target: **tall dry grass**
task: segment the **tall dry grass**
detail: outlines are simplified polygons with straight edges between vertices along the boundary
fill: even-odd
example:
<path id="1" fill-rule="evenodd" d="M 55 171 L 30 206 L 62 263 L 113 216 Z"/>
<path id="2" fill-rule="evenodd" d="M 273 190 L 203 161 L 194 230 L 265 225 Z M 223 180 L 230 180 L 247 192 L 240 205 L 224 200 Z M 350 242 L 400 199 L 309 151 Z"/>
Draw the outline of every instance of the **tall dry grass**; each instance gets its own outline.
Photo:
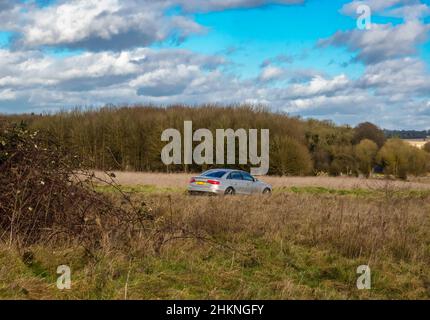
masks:
<path id="1" fill-rule="evenodd" d="M 145 207 L 147 228 L 140 233 L 124 234 L 126 246 L 117 246 L 110 237 L 90 255 L 81 246 L 47 243 L 29 247 L 24 254 L 0 246 L 0 261 L 11 261 L 0 269 L 0 297 L 79 299 L 123 299 L 127 297 L 134 299 L 300 299 L 361 299 L 366 298 L 399 299 L 430 299 L 430 198 L 399 198 L 388 193 L 381 199 L 367 199 L 358 197 L 285 193 L 264 197 L 192 197 L 179 194 L 153 195 L 149 198 L 143 195 L 133 195 L 131 201 Z M 72 291 L 60 292 L 53 287 L 56 267 L 61 264 L 70 265 L 73 271 Z M 372 271 L 372 291 L 359 291 L 356 286 L 356 268 L 362 264 L 369 265 Z M 107 234 L 113 230 L 104 229 Z"/>
<path id="2" fill-rule="evenodd" d="M 226 245 L 233 247 L 242 241 L 244 236 L 249 239 L 260 238 L 270 241 L 282 241 L 312 247 L 318 247 L 328 249 L 350 258 L 363 257 L 370 259 L 385 257 L 430 263 L 430 202 L 428 197 L 406 199 L 388 195 L 380 199 L 368 199 L 338 196 L 304 195 L 276 194 L 270 197 L 244 197 L 224 198 L 200 197 L 192 198 L 180 195 L 158 196 L 150 202 L 155 215 L 167 220 L 172 225 L 170 230 L 178 230 L 186 234 L 195 235 L 199 238 L 222 239 Z"/>

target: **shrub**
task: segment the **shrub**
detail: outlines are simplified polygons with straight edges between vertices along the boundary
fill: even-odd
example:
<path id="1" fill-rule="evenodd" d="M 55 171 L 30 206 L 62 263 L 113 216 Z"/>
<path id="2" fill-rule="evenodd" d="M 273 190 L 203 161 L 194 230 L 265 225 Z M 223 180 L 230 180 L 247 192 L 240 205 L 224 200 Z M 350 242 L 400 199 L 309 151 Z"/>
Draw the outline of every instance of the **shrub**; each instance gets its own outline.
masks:
<path id="1" fill-rule="evenodd" d="M 285 175 L 308 175 L 313 169 L 311 157 L 306 147 L 290 137 L 275 137 L 272 141 L 271 152 L 270 156 L 271 172 L 272 174 Z"/>
<path id="2" fill-rule="evenodd" d="M 355 144 L 359 144 L 362 140 L 366 139 L 370 140 L 374 142 L 379 146 L 377 147 L 382 147 L 386 140 L 386 138 L 384 132 L 379 128 L 375 125 L 369 122 L 359 124 L 356 128 L 355 126 L 354 131 L 353 143 Z"/>
<path id="3" fill-rule="evenodd" d="M 376 143 L 367 139 L 363 139 L 359 144 L 355 146 L 355 156 L 358 162 L 358 167 L 360 172 L 368 177 L 369 177 L 372 171 L 375 164 L 377 152 L 378 152 L 378 147 Z"/>
<path id="4" fill-rule="evenodd" d="M 43 242 L 73 242 L 83 245 L 87 248 L 96 247 L 112 239 L 116 239 L 112 242 L 119 246 L 126 238 L 122 235 L 129 234 L 135 226 L 126 221 L 140 219 L 136 210 L 116 205 L 105 196 L 97 193 L 90 187 L 92 183 L 93 175 L 82 170 L 83 165 L 71 150 L 67 150 L 58 146 L 48 137 L 36 132 L 28 132 L 24 126 L 16 126 L 3 125 L 0 130 L 0 241 L 21 246 L 26 246 Z"/>
<path id="5" fill-rule="evenodd" d="M 341 146 L 333 148 L 332 152 L 333 160 L 330 166 L 330 174 L 335 175 L 339 175 L 343 174 L 350 175 L 357 173 L 357 164 L 356 160 L 354 156 L 354 150 L 352 146 Z"/>
<path id="6" fill-rule="evenodd" d="M 400 139 L 389 139 L 383 147 L 378 153 L 377 160 L 384 168 L 385 174 L 391 174 L 402 179 L 406 179 L 409 173 L 416 176 L 425 174 L 428 170 L 429 155 L 424 152 L 424 151 L 409 145 Z"/>

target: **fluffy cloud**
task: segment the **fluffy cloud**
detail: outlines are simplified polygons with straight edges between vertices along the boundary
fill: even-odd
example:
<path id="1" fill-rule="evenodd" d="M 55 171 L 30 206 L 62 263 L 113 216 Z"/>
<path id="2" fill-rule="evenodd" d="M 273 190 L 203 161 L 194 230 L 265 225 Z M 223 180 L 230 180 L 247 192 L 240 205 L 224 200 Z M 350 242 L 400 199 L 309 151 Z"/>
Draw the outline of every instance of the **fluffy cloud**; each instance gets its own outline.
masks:
<path id="1" fill-rule="evenodd" d="M 403 18 L 406 20 L 414 20 L 426 17 L 430 15 L 430 8 L 428 5 L 424 4 L 412 4 L 414 5 L 409 5 L 401 7 L 398 7 L 390 10 L 385 14 L 388 16 L 394 17 Z"/>
<path id="2" fill-rule="evenodd" d="M 346 4 L 342 7 L 341 12 L 346 15 L 355 16 L 357 8 L 361 5 L 367 5 L 371 8 L 373 13 L 383 14 L 388 9 L 395 7 L 411 5 L 421 2 L 418 0 L 355 0 Z"/>
<path id="3" fill-rule="evenodd" d="M 10 89 L 6 89 L 4 90 L 0 90 L 0 101 L 3 100 L 3 101 L 12 100 L 16 99 L 16 92 Z"/>
<path id="4" fill-rule="evenodd" d="M 185 50 L 156 50 L 145 48 L 141 48 L 119 53 L 111 52 L 83 53 L 79 55 L 65 58 L 58 58 L 45 55 L 38 51 L 18 51 L 0 50 L 0 100 L 9 100 L 13 92 L 16 98 L 26 100 L 28 104 L 34 104 L 39 97 L 38 106 L 49 106 L 57 103 L 65 106 L 73 104 L 103 104 L 113 102 L 138 102 L 146 99 L 166 97 L 182 94 L 192 94 L 196 92 L 196 86 L 200 86 L 200 94 L 206 86 L 207 93 L 212 93 L 215 85 L 207 86 L 207 82 L 215 80 L 225 84 L 227 77 L 218 70 L 225 62 L 224 57 L 199 55 Z"/>
<path id="5" fill-rule="evenodd" d="M 416 20 L 395 26 L 388 24 L 379 25 L 374 23 L 371 30 L 363 31 L 364 30 L 340 31 L 328 39 L 320 41 L 319 45 L 323 47 L 330 45 L 341 47 L 345 46 L 352 52 L 357 52 L 357 59 L 368 64 L 376 63 L 381 61 L 398 57 L 402 57 L 415 54 L 418 46 L 427 40 L 428 33 L 430 29 L 429 25 L 424 24 Z"/>
<path id="6" fill-rule="evenodd" d="M 136 65 L 131 61 L 128 53 L 124 52 L 120 54 L 107 53 L 107 52 L 94 54 L 88 53 L 64 59 L 59 59 L 44 55 L 37 51 L 23 52 L 13 52 L 6 50 L 0 50 L 0 86 L 21 89 L 29 88 L 36 85 L 41 86 L 57 86 L 68 81 L 72 81 L 79 82 L 85 79 L 99 79 L 105 77 L 112 77 L 130 74 L 138 70 Z"/>
<path id="7" fill-rule="evenodd" d="M 309 68 L 295 69 L 295 63 L 301 56 L 279 55 L 263 61 L 259 75 L 246 79 L 227 71 L 230 61 L 220 55 L 204 55 L 177 49 L 148 49 L 148 45 L 167 40 L 179 40 L 192 33 L 203 32 L 203 28 L 193 21 L 190 13 L 251 7 L 274 3 L 281 4 L 301 3 L 303 1 L 225 0 L 126 0 L 88 0 L 56 1 L 52 6 L 38 7 L 32 1 L 22 2 L 0 0 L 0 29 L 13 31 L 15 35 L 12 49 L 0 49 L 0 112 L 53 110 L 78 105 L 103 105 L 109 103 L 233 103 L 244 102 L 268 104 L 275 109 L 297 115 L 334 119 L 352 124 L 368 119 L 386 127 L 427 127 L 430 122 L 430 78 L 426 65 L 416 54 L 417 47 L 427 39 L 429 26 L 418 19 L 426 15 L 426 7 L 417 1 L 379 0 L 372 1 L 372 11 L 405 18 L 403 24 L 374 24 L 371 31 L 354 30 L 339 32 L 320 42 L 320 46 L 346 47 L 364 66 L 364 73 L 352 79 L 345 74 L 330 74 Z M 61 57 L 47 54 L 44 47 L 84 48 L 73 56 Z M 342 8 L 346 12 L 361 2 L 355 1 Z M 175 14 L 166 14 L 166 10 L 182 6 Z"/>
<path id="8" fill-rule="evenodd" d="M 49 6 L 39 7 L 31 1 L 19 3 L 9 0 L 0 0 L 0 12 L 9 11 L 0 18 L 0 29 L 6 29 L 15 33 L 15 47 L 34 49 L 43 46 L 75 48 L 85 49 L 93 51 L 112 50 L 121 50 L 145 46 L 167 40 L 178 42 L 182 41 L 191 34 L 206 32 L 205 29 L 186 15 L 180 14 L 176 15 L 172 14 L 166 15 L 166 11 L 173 8 L 180 7 L 186 12 L 199 12 L 216 11 L 237 8 L 254 7 L 269 4 L 301 4 L 303 0 L 187 0 L 59 0 Z"/>
<path id="9" fill-rule="evenodd" d="M 171 68 L 160 68 L 150 72 L 146 73 L 134 80 L 130 83 L 132 87 L 137 87 L 138 89 L 137 94 L 144 96 L 161 97 L 182 94 L 192 80 L 200 76 L 201 71 L 199 67 L 195 65 L 187 65 L 181 64 L 176 66 L 171 66 Z"/>
<path id="10" fill-rule="evenodd" d="M 11 9 L 13 7 L 13 3 L 11 1 L 7 0 L 0 0 L 0 12 Z"/>
<path id="11" fill-rule="evenodd" d="M 387 24 L 372 24 L 371 30 L 354 30 L 337 32 L 332 37 L 322 40 L 317 44 L 321 47 L 329 46 L 344 47 L 355 55 L 354 60 L 364 64 L 364 73 L 354 81 L 350 80 L 343 86 L 339 87 L 332 99 L 328 96 L 300 100 L 299 104 L 292 102 L 292 106 L 307 113 L 317 114 L 323 110 L 331 110 L 335 114 L 339 111 L 339 118 L 353 119 L 347 116 L 347 106 L 365 110 L 366 118 L 391 128 L 397 127 L 427 128 L 430 121 L 430 107 L 428 103 L 430 96 L 430 77 L 427 66 L 418 56 L 417 48 L 427 41 L 430 27 L 422 18 L 430 14 L 429 7 L 417 0 L 375 0 L 373 1 L 354 1 L 345 5 L 340 12 L 356 17 L 356 7 L 361 4 L 366 4 L 371 7 L 373 15 L 377 14 L 381 16 L 402 18 L 403 22 L 397 25 Z M 344 108 L 343 113 L 335 108 L 337 101 L 343 101 Z"/>
<path id="12" fill-rule="evenodd" d="M 265 82 L 267 82 L 281 79 L 285 76 L 286 72 L 283 68 L 276 67 L 274 66 L 269 65 L 265 67 L 264 67 L 261 72 L 259 76 L 260 81 Z"/>
<path id="13" fill-rule="evenodd" d="M 331 79 L 327 79 L 321 76 L 316 76 L 308 82 L 304 84 L 296 84 L 291 86 L 288 94 L 290 98 L 299 99 L 308 97 L 319 96 L 332 96 L 341 91 L 346 89 L 350 84 L 350 80 L 346 76 L 342 74 Z"/>
<path id="14" fill-rule="evenodd" d="M 393 97 L 395 98 L 402 97 L 406 98 L 408 96 L 415 99 L 419 97 L 430 95 L 430 76 L 426 71 L 426 67 L 423 61 L 415 58 L 401 58 L 403 59 L 388 60 L 368 67 L 363 75 L 358 82 L 359 87 L 373 90 L 379 95 Z"/>
<path id="15" fill-rule="evenodd" d="M 115 0 L 74 0 L 70 1 L 60 1 L 50 6 L 40 8 L 31 4 L 21 4 L 20 10 L 15 11 L 0 22 L 0 27 L 17 33 L 15 46 L 22 48 L 37 48 L 43 46 L 78 48 L 95 51 L 106 50 L 120 50 L 130 48 L 146 46 L 155 42 L 169 39 L 180 41 L 191 33 L 203 32 L 204 28 L 185 16 L 166 16 L 165 12 L 169 7 L 169 2 L 161 0 L 156 1 L 148 0 L 129 0 L 125 1 Z"/>
<path id="16" fill-rule="evenodd" d="M 371 9 L 373 14 L 378 14 L 382 16 L 403 18 L 406 20 L 413 20 L 425 17 L 430 15 L 430 7 L 426 4 L 422 3 L 418 0 L 371 0 L 363 1 L 359 0 L 355 0 L 351 2 L 344 5 L 341 10 L 342 13 L 351 16 L 356 16 L 356 12 L 357 8 L 361 5 L 368 5 Z"/>
<path id="17" fill-rule="evenodd" d="M 188 51 L 167 49 L 159 50 L 140 48 L 119 53 L 111 52 L 87 53 L 61 59 L 47 56 L 37 51 L 12 52 L 0 49 L 0 111 L 13 111 L 10 106 L 17 106 L 16 111 L 50 110 L 77 105 L 103 105 L 109 103 L 228 103 L 247 102 L 268 104 L 274 108 L 295 115 L 334 119 L 354 124 L 366 119 L 388 127 L 425 126 L 430 117 L 430 78 L 426 72 L 422 60 L 410 58 L 396 59 L 369 65 L 359 79 L 351 79 L 343 74 L 331 77 L 316 71 L 306 70 L 283 71 L 284 80 L 290 80 L 298 74 L 307 74 L 299 81 L 279 86 L 261 85 L 261 76 L 254 79 L 240 79 L 234 75 L 223 73 L 223 67 L 228 61 L 218 56 L 199 55 Z"/>

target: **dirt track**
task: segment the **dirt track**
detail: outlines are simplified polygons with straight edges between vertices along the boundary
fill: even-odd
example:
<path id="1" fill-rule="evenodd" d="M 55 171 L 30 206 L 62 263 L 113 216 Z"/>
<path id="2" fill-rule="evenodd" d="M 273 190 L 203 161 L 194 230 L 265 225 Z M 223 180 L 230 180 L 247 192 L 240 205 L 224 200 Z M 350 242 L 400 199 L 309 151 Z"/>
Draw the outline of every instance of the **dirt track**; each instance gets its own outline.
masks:
<path id="1" fill-rule="evenodd" d="M 430 190 L 430 183 L 428 179 L 422 179 L 414 182 L 396 181 L 380 179 L 370 179 L 347 177 L 274 177 L 266 176 L 259 179 L 271 184 L 274 188 L 287 187 L 323 187 L 333 189 L 346 189 L 346 190 L 359 188 L 362 189 L 385 189 L 383 188 L 400 189 Z M 144 185 L 153 185 L 159 187 L 169 187 L 173 188 L 178 187 L 186 187 L 189 179 L 196 174 L 174 174 L 130 172 L 115 172 L 116 178 L 114 179 L 118 184 L 127 186 Z M 101 172 L 96 172 L 97 176 L 103 178 L 104 174 Z"/>

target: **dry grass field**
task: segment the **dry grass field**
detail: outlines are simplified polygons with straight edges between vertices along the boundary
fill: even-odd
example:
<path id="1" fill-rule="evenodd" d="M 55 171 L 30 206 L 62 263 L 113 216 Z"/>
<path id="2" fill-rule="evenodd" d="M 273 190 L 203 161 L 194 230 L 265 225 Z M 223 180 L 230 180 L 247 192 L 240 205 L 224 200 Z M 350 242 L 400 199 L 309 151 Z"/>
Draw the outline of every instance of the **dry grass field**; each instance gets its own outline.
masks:
<path id="1" fill-rule="evenodd" d="M 130 195 L 132 203 L 141 207 L 147 223 L 141 231 L 127 235 L 128 246 L 119 246 L 111 236 L 116 231 L 105 227 L 101 231 L 101 246 L 89 251 L 78 243 L 36 245 L 24 249 L 5 245 L 0 246 L 0 298 L 39 299 L 430 299 L 430 196 L 426 191 L 430 186 L 423 182 L 390 182 L 390 188 L 385 181 L 342 178 L 264 178 L 278 188 L 296 188 L 305 192 L 276 192 L 270 196 L 192 197 L 182 192 L 190 175 L 116 173 L 118 183 L 136 187 Z M 67 264 L 72 270 L 72 290 L 59 291 L 56 287 L 56 267 Z M 358 290 L 356 284 L 358 276 L 356 270 L 359 265 L 369 265 L 371 272 L 371 290 Z M 369 193 L 352 192 L 348 193 L 316 192 L 323 190 L 365 190 Z M 121 201 L 120 194 L 102 191 L 117 201 Z M 157 186 L 151 189 L 137 186 Z M 376 192 L 378 197 L 370 196 Z"/>
<path id="2" fill-rule="evenodd" d="M 378 179 L 371 179 L 348 177 L 283 177 L 265 176 L 260 179 L 270 184 L 276 189 L 301 188 L 322 188 L 340 190 L 352 190 L 356 189 L 375 190 L 391 189 L 396 190 L 430 190 L 430 177 L 426 178 L 416 178 L 412 181 L 388 180 L 382 178 Z M 114 172 L 115 176 L 113 180 L 120 185 L 125 186 L 152 186 L 160 188 L 182 189 L 186 188 L 187 184 L 191 177 L 199 174 L 172 174 L 154 173 L 132 172 Z M 106 180 L 108 176 L 104 173 L 97 170 L 96 176 Z"/>

